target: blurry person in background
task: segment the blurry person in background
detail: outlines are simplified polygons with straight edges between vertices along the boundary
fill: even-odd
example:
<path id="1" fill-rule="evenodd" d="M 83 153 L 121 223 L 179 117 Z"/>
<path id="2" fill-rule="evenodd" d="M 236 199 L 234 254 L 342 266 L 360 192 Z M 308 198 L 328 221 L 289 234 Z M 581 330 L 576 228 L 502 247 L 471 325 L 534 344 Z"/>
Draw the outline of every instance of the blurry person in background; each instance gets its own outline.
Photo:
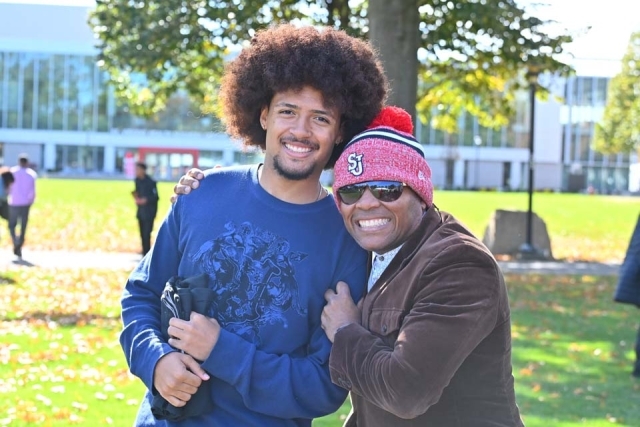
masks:
<path id="1" fill-rule="evenodd" d="M 15 179 L 9 168 L 5 167 L 0 167 L 0 217 L 8 221 L 9 217 L 9 212 L 8 197 L 11 185 L 12 185 Z"/>
<path id="2" fill-rule="evenodd" d="M 36 194 L 36 186 L 37 174 L 33 169 L 29 167 L 29 160 L 27 154 L 20 154 L 18 161 L 18 165 L 11 168 L 10 170 L 14 177 L 14 181 L 10 188 L 9 195 L 9 217 L 8 226 L 13 245 L 13 252 L 18 258 L 22 259 L 22 248 L 25 242 L 26 231 L 29 217 L 30 209 L 35 200 Z M 17 231 L 18 224 L 20 224 L 19 233 Z"/>
<path id="3" fill-rule="evenodd" d="M 136 167 L 135 189 L 132 193 L 137 209 L 137 216 L 142 246 L 142 255 L 145 256 L 149 251 L 151 247 L 151 235 L 153 228 L 155 218 L 157 214 L 158 202 L 159 198 L 158 194 L 156 181 L 151 178 L 147 173 L 147 165 L 142 162 L 137 162 Z"/>

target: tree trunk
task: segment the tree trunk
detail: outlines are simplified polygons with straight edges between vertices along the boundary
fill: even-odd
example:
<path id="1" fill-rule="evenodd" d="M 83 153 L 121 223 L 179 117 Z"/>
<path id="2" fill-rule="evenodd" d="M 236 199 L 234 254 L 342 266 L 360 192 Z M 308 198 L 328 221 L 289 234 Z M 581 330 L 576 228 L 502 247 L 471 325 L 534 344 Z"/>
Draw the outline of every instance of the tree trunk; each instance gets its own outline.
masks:
<path id="1" fill-rule="evenodd" d="M 370 31 L 369 36 L 372 43 L 378 50 L 391 86 L 391 91 L 388 103 L 402 108 L 409 112 L 415 121 L 415 115 L 417 95 L 418 68 L 417 51 L 419 47 L 419 23 L 418 0 L 369 0 L 368 15 Z"/>

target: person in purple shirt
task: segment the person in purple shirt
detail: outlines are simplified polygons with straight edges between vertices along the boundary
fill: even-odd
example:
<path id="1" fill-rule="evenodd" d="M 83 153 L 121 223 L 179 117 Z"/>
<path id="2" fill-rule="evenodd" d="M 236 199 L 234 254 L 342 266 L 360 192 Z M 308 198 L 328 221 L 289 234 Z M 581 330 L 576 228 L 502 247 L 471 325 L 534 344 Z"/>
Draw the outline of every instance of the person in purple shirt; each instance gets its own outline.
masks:
<path id="1" fill-rule="evenodd" d="M 14 182 L 10 189 L 9 200 L 9 218 L 8 225 L 13 244 L 13 254 L 22 259 L 22 247 L 24 243 L 30 208 L 35 201 L 36 191 L 36 183 L 37 175 L 35 171 L 29 167 L 29 160 L 26 154 L 19 155 L 19 164 L 10 169 L 14 177 Z M 18 221 L 20 224 L 20 234 L 16 232 Z"/>

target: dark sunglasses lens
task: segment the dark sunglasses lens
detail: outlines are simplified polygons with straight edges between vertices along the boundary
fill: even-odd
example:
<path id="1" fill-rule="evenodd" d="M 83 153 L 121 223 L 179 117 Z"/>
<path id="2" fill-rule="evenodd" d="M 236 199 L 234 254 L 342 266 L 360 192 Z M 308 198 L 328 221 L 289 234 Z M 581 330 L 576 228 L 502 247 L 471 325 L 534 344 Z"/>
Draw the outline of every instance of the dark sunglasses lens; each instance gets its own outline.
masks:
<path id="1" fill-rule="evenodd" d="M 387 181 L 378 181 L 376 182 L 368 182 L 351 185 L 343 187 L 338 190 L 338 194 L 342 202 L 347 205 L 350 205 L 358 201 L 362 196 L 367 188 L 369 189 L 375 198 L 383 202 L 392 202 L 398 200 L 402 194 L 404 186 L 401 182 Z"/>
<path id="2" fill-rule="evenodd" d="M 379 200 L 383 202 L 392 202 L 398 200 L 402 194 L 404 186 L 400 183 L 387 183 L 371 186 L 369 186 L 374 196 Z"/>
<path id="3" fill-rule="evenodd" d="M 364 192 L 366 187 L 347 186 L 339 189 L 338 194 L 342 202 L 347 205 L 350 205 L 358 201 Z"/>

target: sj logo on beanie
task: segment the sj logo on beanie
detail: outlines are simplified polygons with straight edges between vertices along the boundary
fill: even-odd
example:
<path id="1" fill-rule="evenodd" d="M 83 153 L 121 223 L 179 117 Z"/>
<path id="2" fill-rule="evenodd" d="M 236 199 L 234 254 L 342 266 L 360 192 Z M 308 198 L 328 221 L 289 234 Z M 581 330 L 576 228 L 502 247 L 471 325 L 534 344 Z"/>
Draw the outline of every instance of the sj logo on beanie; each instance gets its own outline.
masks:
<path id="1" fill-rule="evenodd" d="M 348 157 L 348 172 L 355 176 L 360 176 L 363 172 L 363 167 L 362 160 L 363 154 L 351 153 Z"/>

